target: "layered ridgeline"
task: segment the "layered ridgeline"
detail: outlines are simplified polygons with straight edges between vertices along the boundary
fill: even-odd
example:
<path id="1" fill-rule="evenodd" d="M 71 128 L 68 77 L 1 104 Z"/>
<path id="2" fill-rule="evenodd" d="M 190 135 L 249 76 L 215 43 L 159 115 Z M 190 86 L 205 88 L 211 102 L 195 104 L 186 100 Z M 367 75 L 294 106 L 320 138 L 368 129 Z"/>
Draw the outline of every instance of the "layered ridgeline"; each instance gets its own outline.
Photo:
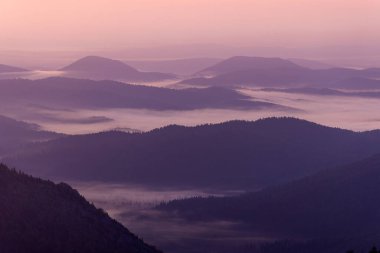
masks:
<path id="1" fill-rule="evenodd" d="M 281 70 L 301 70 L 306 69 L 288 60 L 277 58 L 252 57 L 240 56 L 236 56 L 231 58 L 224 60 L 195 74 L 201 76 L 216 76 L 229 73 L 248 70 Z"/>
<path id="2" fill-rule="evenodd" d="M 86 252 L 101 253 L 105 252 L 116 253 L 126 252 L 135 253 L 154 253 L 159 251 L 147 245 L 116 221 L 112 219 L 103 211 L 93 206 L 68 185 L 63 183 L 57 184 L 28 176 L 9 169 L 5 165 L 0 165 L 0 242 L 1 252 L 34 253 L 49 252 L 53 253 Z"/>
<path id="3" fill-rule="evenodd" d="M 15 79 L 13 80 L 0 80 L 0 105 L 5 106 L 28 106 L 35 105 L 53 108 L 70 108 L 74 109 L 87 108 L 95 109 L 108 108 L 125 108 L 159 110 L 187 110 L 211 108 L 224 109 L 263 109 L 267 108 L 278 109 L 287 109 L 283 107 L 274 104 L 255 100 L 234 90 L 224 88 L 190 89 L 176 90 L 172 89 L 151 87 L 139 85 L 132 85 L 114 81 L 97 81 L 81 79 L 61 78 L 46 78 L 48 79 L 32 80 Z"/>
<path id="4" fill-rule="evenodd" d="M 349 87 L 346 87 L 346 90 L 350 89 L 352 91 L 346 91 L 334 89 L 326 88 L 303 87 L 297 88 L 262 88 L 261 91 L 274 92 L 278 92 L 294 94 L 304 94 L 308 95 L 327 96 L 334 96 L 349 97 L 372 98 L 380 98 L 380 89 L 374 86 L 365 88 L 365 81 L 359 82 L 352 83 L 353 85 Z M 380 81 L 373 81 L 377 82 L 380 88 Z M 369 82 L 372 83 L 372 81 Z"/>
<path id="5" fill-rule="evenodd" d="M 221 61 L 221 59 L 215 58 L 186 58 L 184 59 L 162 60 L 135 60 L 127 61 L 126 63 L 142 71 L 151 71 L 169 73 L 173 73 L 177 75 L 184 75 L 188 76 L 205 68 L 215 64 Z"/>
<path id="6" fill-rule="evenodd" d="M 120 61 L 96 56 L 87 56 L 76 61 L 65 67 L 60 70 L 65 72 L 65 76 L 74 77 L 93 79 L 100 79 L 123 80 L 133 82 L 137 82 L 141 81 L 146 82 L 163 81 L 161 80 L 176 79 L 175 75 L 171 74 L 155 72 L 141 72 L 134 68 Z"/>
<path id="7" fill-rule="evenodd" d="M 37 125 L 15 120 L 11 118 L 0 115 L 0 134 L 1 138 L 0 145 L 0 157 L 13 152 L 17 150 L 33 143 L 46 141 L 58 138 L 64 135 L 51 132 L 41 130 L 39 126 Z"/>
<path id="8" fill-rule="evenodd" d="M 288 60 L 300 66 L 305 67 L 311 69 L 328 69 L 335 68 L 338 67 L 333 65 L 317 60 L 306 59 L 300 58 L 289 58 Z"/>
<path id="9" fill-rule="evenodd" d="M 302 120 L 290 118 L 269 118 L 253 122 L 235 121 L 212 125 L 203 125 L 195 127 L 186 127 L 173 125 L 144 133 L 107 132 L 80 136 L 69 136 L 44 143 L 34 145 L 4 159 L 8 163 L 31 174 L 47 178 L 73 180 L 83 180 L 134 183 L 152 186 L 177 187 L 204 187 L 238 189 L 254 189 L 287 181 L 311 174 L 322 169 L 362 159 L 380 151 L 380 131 L 357 132 L 327 127 Z"/>
<path id="10" fill-rule="evenodd" d="M 279 87 L 297 87 L 301 86 L 334 87 L 345 88 L 345 84 L 346 80 L 352 80 L 352 78 L 358 78 L 375 79 L 380 77 L 380 69 L 376 68 L 364 69 L 360 70 L 345 68 L 311 69 L 296 64 L 288 60 L 278 58 L 248 57 L 241 56 L 228 59 L 195 74 L 198 77 L 182 81 L 182 83 L 195 85 L 218 86 L 225 86 L 229 87 L 238 86 Z M 348 88 L 352 87 L 351 83 L 347 81 Z M 354 85 L 360 87 L 360 82 Z M 365 84 L 366 88 L 370 85 Z M 371 87 L 375 84 L 372 82 Z"/>
<path id="11" fill-rule="evenodd" d="M 355 249 L 362 252 L 371 246 L 380 244 L 379 233 L 380 214 L 379 216 L 380 201 L 378 197 L 380 193 L 380 155 L 376 155 L 370 158 L 334 169 L 322 171 L 315 175 L 287 184 L 235 197 L 209 198 L 197 198 L 175 201 L 160 205 L 158 209 L 169 214 L 178 216 L 194 222 L 229 221 L 240 223 L 245 230 L 251 231 L 254 235 L 266 238 L 275 238 L 283 242 L 268 243 L 262 248 L 262 252 L 344 252 L 349 249 Z"/>

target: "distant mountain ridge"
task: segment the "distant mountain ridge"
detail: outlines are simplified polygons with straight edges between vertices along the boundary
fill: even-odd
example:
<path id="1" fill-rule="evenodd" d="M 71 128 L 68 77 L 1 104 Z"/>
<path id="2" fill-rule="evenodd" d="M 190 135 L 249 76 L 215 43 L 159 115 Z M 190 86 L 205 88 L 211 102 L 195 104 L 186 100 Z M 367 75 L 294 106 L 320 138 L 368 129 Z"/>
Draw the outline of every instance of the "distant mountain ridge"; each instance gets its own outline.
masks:
<path id="1" fill-rule="evenodd" d="M 335 87 L 338 88 L 353 90 L 380 90 L 380 80 L 366 78 L 360 77 L 354 77 L 340 81 L 335 84 Z"/>
<path id="2" fill-rule="evenodd" d="M 86 200 L 75 190 L 68 185 L 63 183 L 57 184 L 28 176 L 9 169 L 4 165 L 0 165 L 0 243 L 2 252 L 33 253 L 49 252 L 54 253 L 74 253 L 87 252 L 102 253 L 106 252 L 115 253 L 127 252 L 134 253 L 160 253 L 156 249 L 146 244 L 116 221 L 112 219 L 103 211 L 96 208 Z"/>
<path id="3" fill-rule="evenodd" d="M 141 81 L 145 82 L 150 81 L 160 81 L 170 79 L 175 79 L 175 75 L 171 74 L 154 72 L 141 72 L 124 63 L 120 61 L 97 56 L 87 56 L 76 61 L 61 69 L 60 70 L 65 72 L 65 76 L 71 77 L 75 77 L 93 79 L 103 79 L 133 81 Z"/>
<path id="4" fill-rule="evenodd" d="M 133 73 L 137 73 L 139 72 L 135 69 L 125 64 L 120 61 L 96 56 L 88 56 L 83 58 L 82 58 L 61 69 L 61 70 L 68 71 L 86 71 L 90 72 L 101 71 L 109 71 L 117 73 L 124 72 L 122 71 Z"/>
<path id="5" fill-rule="evenodd" d="M 195 74 L 196 75 L 219 75 L 228 73 L 233 72 L 249 70 L 266 70 L 270 69 L 274 70 L 279 69 L 301 69 L 304 68 L 290 61 L 279 58 L 250 57 L 242 56 L 235 56 L 220 62 L 213 66 L 207 68 Z"/>
<path id="6" fill-rule="evenodd" d="M 350 87 L 349 84 L 345 90 L 326 88 L 301 87 L 299 88 L 262 88 L 261 91 L 278 92 L 290 93 L 297 94 L 303 94 L 323 96 L 339 96 L 351 97 L 374 98 L 380 98 L 380 90 L 375 86 L 368 87 L 368 85 L 366 90 L 363 85 L 361 88 L 355 80 Z M 347 82 L 343 82 L 343 86 L 347 84 Z M 377 82 L 375 82 L 374 85 L 377 85 Z M 339 85 L 341 84 L 336 84 Z"/>
<path id="7" fill-rule="evenodd" d="M 32 146 L 4 159 L 7 163 L 22 169 L 31 174 L 43 177 L 74 180 L 134 183 L 148 186 L 217 188 L 238 189 L 255 189 L 284 182 L 312 174 L 322 169 L 339 165 L 367 157 L 380 151 L 380 131 L 356 132 L 326 127 L 309 122 L 290 118 L 270 118 L 253 122 L 235 121 L 212 125 L 205 125 L 194 127 L 170 126 L 143 133 L 107 132 L 96 134 L 66 137 Z"/>
<path id="8" fill-rule="evenodd" d="M 328 69 L 338 67 L 333 65 L 332 65 L 316 60 L 305 59 L 299 58 L 288 58 L 288 60 L 300 66 L 305 67 L 311 69 Z"/>
<path id="9" fill-rule="evenodd" d="M 235 90 L 221 87 L 215 87 L 204 89 L 191 88 L 178 90 L 165 88 L 161 88 L 139 85 L 132 85 L 114 81 L 99 81 L 68 78 L 57 77 L 37 80 L 14 79 L 12 80 L 0 80 L 0 105 L 17 105 L 17 106 L 34 104 L 47 107 L 82 108 L 125 108 L 159 110 L 190 110 L 211 108 L 222 109 L 234 109 L 243 110 L 268 108 L 278 110 L 292 110 L 289 108 L 267 102 L 257 101 Z"/>
<path id="10" fill-rule="evenodd" d="M 183 59 L 161 60 L 127 60 L 126 63 L 132 66 L 141 71 L 153 71 L 157 72 L 170 73 L 187 76 L 199 71 L 211 65 L 218 63 L 222 59 L 214 58 L 185 58 Z"/>
<path id="11" fill-rule="evenodd" d="M 28 70 L 22 68 L 6 65 L 0 64 L 0 73 L 6 73 L 19 72 L 23 72 Z"/>
<path id="12" fill-rule="evenodd" d="M 196 74 L 194 78 L 181 81 L 181 83 L 193 85 L 234 87 L 245 86 L 272 87 L 300 87 L 305 86 L 329 88 L 336 83 L 351 78 L 367 78 L 371 79 L 380 78 L 380 68 L 363 69 L 363 70 L 345 68 L 311 69 L 300 66 L 290 61 L 279 58 L 249 57 L 240 56 L 242 57 L 233 57 L 206 69 Z"/>

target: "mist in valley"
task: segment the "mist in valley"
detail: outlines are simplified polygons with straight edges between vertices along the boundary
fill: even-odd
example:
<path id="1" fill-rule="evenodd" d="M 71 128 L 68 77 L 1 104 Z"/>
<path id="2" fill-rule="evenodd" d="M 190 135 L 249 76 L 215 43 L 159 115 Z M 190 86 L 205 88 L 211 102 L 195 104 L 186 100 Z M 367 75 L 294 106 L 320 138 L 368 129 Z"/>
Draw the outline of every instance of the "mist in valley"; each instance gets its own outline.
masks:
<path id="1" fill-rule="evenodd" d="M 325 69 L 325 65 L 312 61 L 296 61 L 313 66 L 317 69 L 310 69 L 280 58 L 234 57 L 200 71 L 171 79 L 171 75 L 137 70 L 120 61 L 90 56 L 53 71 L 18 71 L 0 74 L 2 95 L 0 111 L 4 126 L 2 134 L 16 145 L 2 149 L 2 161 L 33 175 L 58 182 L 65 181 L 89 201 L 148 242 L 169 253 L 240 252 L 270 252 L 271 247 L 285 247 L 281 243 L 284 239 L 294 241 L 289 247 L 300 247 L 299 241 L 308 241 L 308 236 L 296 235 L 272 227 L 271 222 L 259 228 L 251 226 L 244 213 L 244 205 L 251 209 L 251 202 L 238 202 L 247 195 L 266 193 L 266 189 L 311 176 L 322 169 L 331 169 L 376 153 L 378 132 L 373 130 L 380 129 L 380 100 L 376 69 Z M 264 67 L 264 72 L 273 70 L 277 77 L 263 75 L 241 84 L 240 71 L 250 67 L 257 71 Z M 216 76 L 230 73 L 229 67 L 239 72 L 231 72 L 220 87 L 214 87 L 208 82 L 216 77 L 197 78 L 210 75 Z M 302 83 L 282 82 L 283 71 L 277 71 L 278 66 L 301 78 Z M 208 205 L 220 199 L 227 201 L 213 217 L 208 216 L 214 209 Z M 236 205 L 236 209 L 243 208 L 240 212 L 223 215 L 230 205 Z M 194 208 L 198 200 L 205 205 Z M 187 67 L 194 71 L 193 65 Z"/>
<path id="2" fill-rule="evenodd" d="M 380 2 L 352 0 L 315 1 L 241 0 L 159 0 L 81 0 L 0 0 L 0 253 L 27 253 L 125 252 L 136 253 L 343 253 L 366 252 L 373 246 L 380 247 L 380 200 L 380 37 L 378 31 Z M 380 253 L 375 247 L 369 253 Z"/>
<path id="3" fill-rule="evenodd" d="M 143 131 L 147 131 L 172 124 L 191 126 L 212 123 L 218 123 L 231 120 L 256 120 L 262 118 L 288 116 L 302 118 L 325 125 L 360 131 L 376 129 L 380 128 L 380 116 L 378 116 L 378 108 L 380 108 L 380 98 L 371 98 L 315 95 L 301 94 L 292 94 L 281 92 L 270 92 L 257 89 L 239 89 L 240 92 L 260 101 L 273 103 L 288 107 L 295 110 L 273 110 L 269 109 L 253 110 L 207 109 L 184 111 L 177 111 L 169 110 L 161 111 L 134 109 L 97 109 L 89 110 L 70 108 L 53 108 L 36 105 L 31 105 L 27 108 L 16 106 L 4 106 L 0 109 L 0 113 L 17 119 L 21 119 L 38 124 L 45 130 L 68 134 L 78 134 L 91 133 L 119 129 Z"/>

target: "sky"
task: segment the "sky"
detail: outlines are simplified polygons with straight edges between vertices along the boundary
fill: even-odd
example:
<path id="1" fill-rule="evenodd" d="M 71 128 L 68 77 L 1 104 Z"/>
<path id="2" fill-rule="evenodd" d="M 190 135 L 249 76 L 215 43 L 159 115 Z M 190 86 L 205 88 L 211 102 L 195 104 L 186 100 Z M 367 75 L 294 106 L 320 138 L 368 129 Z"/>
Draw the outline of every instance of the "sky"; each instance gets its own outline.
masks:
<path id="1" fill-rule="evenodd" d="M 186 44 L 220 44 L 239 47 L 255 46 L 260 47 L 320 47 L 345 45 L 374 46 L 380 43 L 380 34 L 378 30 L 380 26 L 380 0 L 374 0 L 0 0 L 0 50 L 75 50 L 118 49 L 134 47 L 155 47 Z"/>

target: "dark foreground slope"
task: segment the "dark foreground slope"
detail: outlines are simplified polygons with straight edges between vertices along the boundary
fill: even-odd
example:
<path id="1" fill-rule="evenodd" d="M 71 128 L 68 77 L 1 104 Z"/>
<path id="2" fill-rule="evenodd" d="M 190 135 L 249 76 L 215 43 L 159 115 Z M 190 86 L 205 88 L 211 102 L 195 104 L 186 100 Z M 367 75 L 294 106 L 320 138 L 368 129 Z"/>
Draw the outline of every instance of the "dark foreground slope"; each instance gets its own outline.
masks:
<path id="1" fill-rule="evenodd" d="M 5 159 L 7 163 L 24 170 L 31 174 L 49 178 L 135 183 L 155 186 L 239 188 L 250 189 L 280 183 L 311 174 L 321 169 L 350 162 L 367 157 L 380 151 L 380 132 L 376 131 L 362 133 L 322 126 L 317 124 L 292 118 L 270 118 L 253 122 L 235 121 L 212 125 L 205 125 L 194 127 L 170 126 L 145 133 L 132 133 L 110 132 L 88 135 L 66 137 L 33 146 Z"/>
<path id="2" fill-rule="evenodd" d="M 259 192 L 246 194 L 236 197 L 214 198 L 198 198 L 174 201 L 160 206 L 160 210 L 194 221 L 207 221 L 226 220 L 239 222 L 256 235 L 294 241 L 286 243 L 276 243 L 266 246 L 267 252 L 343 252 L 348 249 L 366 249 L 374 245 L 379 245 L 380 223 L 380 201 L 378 197 L 380 193 L 380 155 L 376 155 L 370 158 L 331 170 L 325 170 L 313 176 L 281 186 L 265 189 Z"/>
<path id="3" fill-rule="evenodd" d="M 57 252 L 68 253 L 84 252 L 103 253 L 107 252 L 114 253 L 138 253 L 153 253 L 158 251 L 144 243 L 120 224 L 111 218 L 103 211 L 94 207 L 69 186 L 63 183 L 57 184 L 28 176 L 8 169 L 5 165 L 0 165 L 0 242 L 1 252 L 14 253 L 37 253 L 48 252 L 53 253 Z"/>

